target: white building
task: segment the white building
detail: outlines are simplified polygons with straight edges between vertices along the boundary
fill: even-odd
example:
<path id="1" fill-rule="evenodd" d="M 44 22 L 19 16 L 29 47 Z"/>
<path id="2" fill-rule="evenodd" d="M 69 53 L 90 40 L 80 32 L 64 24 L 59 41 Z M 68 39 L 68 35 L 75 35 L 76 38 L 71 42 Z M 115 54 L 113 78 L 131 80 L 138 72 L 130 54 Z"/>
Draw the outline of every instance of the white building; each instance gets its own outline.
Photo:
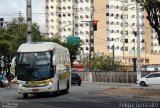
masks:
<path id="1" fill-rule="evenodd" d="M 156 34 L 151 28 L 146 18 L 146 14 L 144 10 L 140 9 L 140 6 L 139 8 L 138 15 L 137 17 L 136 1 L 134 0 L 101 0 L 101 2 L 100 2 L 96 0 L 94 2 L 94 6 L 95 10 L 94 13 L 94 18 L 98 20 L 99 20 L 98 25 L 98 30 L 94 33 L 95 45 L 95 52 L 98 53 L 104 53 L 108 55 L 112 56 L 113 52 L 113 44 L 114 46 L 115 58 L 119 58 L 125 62 L 125 64 L 132 65 L 133 65 L 133 61 L 132 58 L 137 58 L 137 36 L 134 35 L 133 31 L 137 31 L 137 18 L 138 16 L 139 27 L 140 45 L 140 50 L 141 64 L 152 63 L 150 64 L 159 63 L 159 61 L 155 59 L 160 56 L 157 55 L 160 54 L 160 48 L 157 41 Z"/>
<path id="2" fill-rule="evenodd" d="M 59 35 L 57 36 L 62 36 L 63 41 L 66 41 L 66 37 L 70 36 L 79 37 L 84 43 L 82 46 L 82 51 L 84 54 L 88 54 L 89 52 L 89 44 L 90 26 L 88 22 L 81 22 L 84 21 L 91 21 L 93 18 L 93 0 L 46 0 L 46 30 L 48 34 L 49 32 L 49 37 L 53 37 Z"/>
<path id="3" fill-rule="evenodd" d="M 137 36 L 134 35 L 133 31 L 137 31 L 137 17 L 136 8 L 136 4 L 135 0 L 107 0 L 106 10 L 106 14 L 107 34 L 106 33 L 107 39 L 107 48 L 109 52 L 112 52 L 113 46 L 114 44 L 115 48 L 114 49 L 116 54 L 123 55 L 135 55 L 136 57 L 137 49 Z M 144 53 L 144 47 L 143 49 L 144 41 L 144 11 L 140 11 L 138 12 L 139 16 L 139 30 L 140 32 L 138 33 L 140 37 L 140 39 L 141 45 L 140 43 L 141 49 L 141 53 Z"/>

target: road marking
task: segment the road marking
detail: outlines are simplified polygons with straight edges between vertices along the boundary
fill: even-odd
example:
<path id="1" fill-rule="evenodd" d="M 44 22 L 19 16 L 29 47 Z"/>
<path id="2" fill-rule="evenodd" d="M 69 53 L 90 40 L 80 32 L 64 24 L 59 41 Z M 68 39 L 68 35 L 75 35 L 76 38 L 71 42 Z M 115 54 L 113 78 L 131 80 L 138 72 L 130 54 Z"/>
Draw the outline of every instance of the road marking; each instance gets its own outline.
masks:
<path id="1" fill-rule="evenodd" d="M 83 99 L 75 98 L 66 98 L 69 99 L 74 100 L 78 100 L 78 101 Z"/>

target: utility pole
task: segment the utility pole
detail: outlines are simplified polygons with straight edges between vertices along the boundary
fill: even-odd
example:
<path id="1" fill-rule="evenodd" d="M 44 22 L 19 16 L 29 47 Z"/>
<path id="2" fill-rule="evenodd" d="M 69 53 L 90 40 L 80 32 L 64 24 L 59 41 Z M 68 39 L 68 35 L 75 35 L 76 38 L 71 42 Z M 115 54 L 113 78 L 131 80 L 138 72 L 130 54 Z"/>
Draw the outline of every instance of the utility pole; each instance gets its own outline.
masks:
<path id="1" fill-rule="evenodd" d="M 136 51 L 135 46 L 135 37 L 137 36 L 137 32 L 135 31 L 133 31 L 134 35 L 134 52 L 133 65 L 133 71 L 136 72 L 136 64 L 137 58 L 134 56 L 136 55 L 135 52 Z"/>
<path id="2" fill-rule="evenodd" d="M 26 16 L 27 20 L 26 18 L 27 28 L 27 41 L 28 43 L 32 41 L 32 7 L 31 3 L 32 5 L 31 0 L 26 0 L 27 3 L 25 4 L 27 4 L 26 9 L 26 14 L 27 12 Z"/>
<path id="3" fill-rule="evenodd" d="M 89 24 L 89 33 L 90 31 L 89 35 L 90 33 L 89 38 L 89 61 L 90 61 L 94 53 L 94 42 L 93 29 L 93 21 L 81 21 L 84 22 L 88 22 Z"/>
<path id="4" fill-rule="evenodd" d="M 114 49 L 115 51 L 114 47 L 115 47 L 113 44 L 113 53 L 111 54 L 113 54 L 112 67 L 112 69 L 113 73 L 115 69 L 114 68 L 114 64 L 115 54 Z"/>
<path id="5" fill-rule="evenodd" d="M 0 28 L 3 28 L 4 22 L 4 18 L 0 18 Z"/>
<path id="6" fill-rule="evenodd" d="M 141 63 L 140 54 L 140 42 L 139 29 L 139 13 L 138 2 L 136 2 L 136 10 L 137 20 L 136 18 L 137 22 L 137 79 L 138 81 L 141 77 L 141 73 L 140 64 L 141 66 L 140 61 Z"/>
<path id="7" fill-rule="evenodd" d="M 21 24 L 23 23 L 23 18 L 20 10 L 19 12 L 18 23 Z"/>
<path id="8" fill-rule="evenodd" d="M 89 36 L 89 65 L 91 65 L 91 58 L 93 58 L 94 54 L 94 31 L 97 31 L 97 23 L 98 21 L 93 19 L 94 11 L 94 6 L 92 3 L 92 7 L 91 5 L 92 9 L 91 14 L 91 20 L 89 21 L 80 21 L 83 22 L 88 22 L 89 24 L 89 33 L 90 31 Z M 90 69 L 89 67 L 89 71 L 92 71 Z"/>

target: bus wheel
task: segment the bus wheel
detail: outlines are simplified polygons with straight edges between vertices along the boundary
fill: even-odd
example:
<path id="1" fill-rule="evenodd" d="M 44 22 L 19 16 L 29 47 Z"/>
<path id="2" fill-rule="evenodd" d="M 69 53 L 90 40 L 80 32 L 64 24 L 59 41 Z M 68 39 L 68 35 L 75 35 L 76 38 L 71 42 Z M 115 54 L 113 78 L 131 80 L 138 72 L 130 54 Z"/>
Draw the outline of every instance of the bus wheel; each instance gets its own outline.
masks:
<path id="1" fill-rule="evenodd" d="M 57 87 L 56 96 L 60 95 L 59 94 L 59 82 L 58 80 Z"/>
<path id="2" fill-rule="evenodd" d="M 66 88 L 64 92 L 66 93 L 64 94 L 68 94 L 69 90 L 69 81 L 67 80 Z"/>
<path id="3" fill-rule="evenodd" d="M 25 99 L 28 98 L 28 94 L 23 94 L 23 98 Z"/>

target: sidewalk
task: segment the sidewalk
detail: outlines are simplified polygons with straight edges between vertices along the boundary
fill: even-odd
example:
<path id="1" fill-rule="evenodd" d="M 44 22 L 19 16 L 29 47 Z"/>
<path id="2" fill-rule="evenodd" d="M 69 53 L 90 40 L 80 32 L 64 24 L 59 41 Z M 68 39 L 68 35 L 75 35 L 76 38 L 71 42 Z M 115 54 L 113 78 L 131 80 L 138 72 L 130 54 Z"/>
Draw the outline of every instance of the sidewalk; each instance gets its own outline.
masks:
<path id="1" fill-rule="evenodd" d="M 105 96 L 113 96 L 126 97 L 139 98 L 144 99 L 148 99 L 160 101 L 160 89 L 155 89 L 139 88 L 130 88 L 122 87 L 124 88 L 120 87 L 122 88 L 114 87 L 116 88 L 112 88 L 105 90 L 98 94 L 98 95 Z"/>
<path id="2" fill-rule="evenodd" d="M 140 87 L 139 85 L 131 83 L 114 83 L 98 82 L 88 82 L 84 81 L 81 83 L 90 84 L 99 84 L 106 85 L 110 86 L 110 88 L 105 90 L 98 94 L 98 95 L 103 96 L 111 96 L 126 97 L 136 98 L 147 99 L 155 100 L 160 101 L 160 86 L 156 86 Z"/>

